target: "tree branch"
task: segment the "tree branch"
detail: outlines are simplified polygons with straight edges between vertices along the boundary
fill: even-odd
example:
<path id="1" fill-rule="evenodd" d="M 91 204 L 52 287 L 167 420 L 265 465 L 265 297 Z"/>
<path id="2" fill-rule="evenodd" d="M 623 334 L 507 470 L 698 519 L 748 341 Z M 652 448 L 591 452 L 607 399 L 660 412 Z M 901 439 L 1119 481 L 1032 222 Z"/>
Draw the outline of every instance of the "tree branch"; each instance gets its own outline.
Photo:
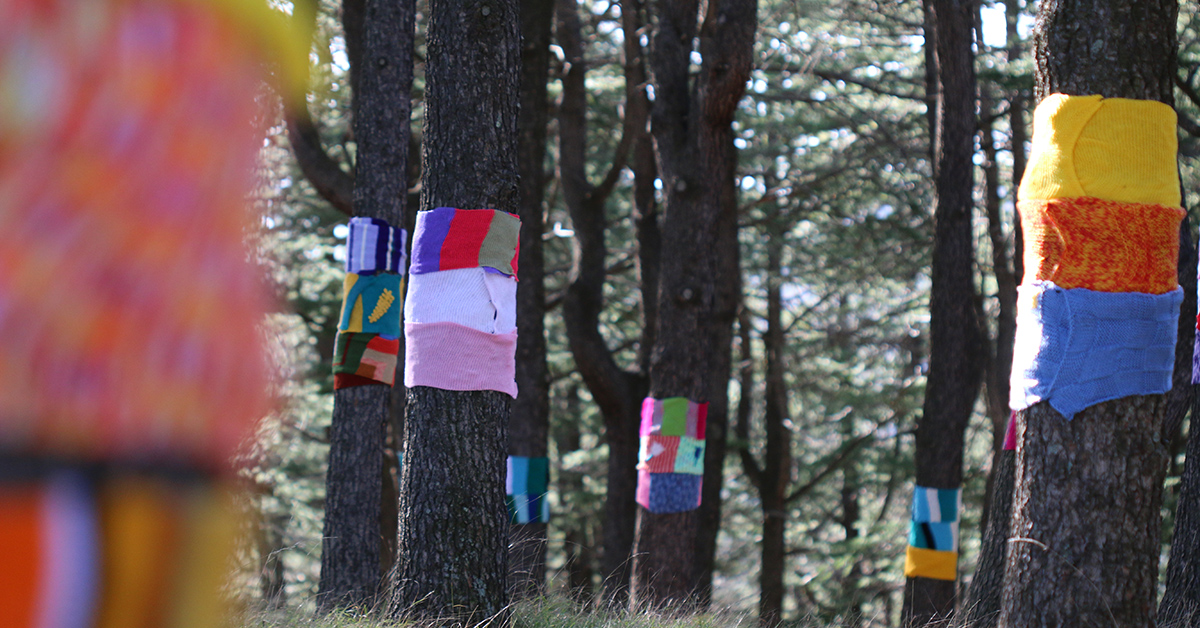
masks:
<path id="1" fill-rule="evenodd" d="M 320 137 L 305 101 L 286 99 L 286 126 L 288 139 L 301 171 L 317 192 L 337 209 L 347 215 L 353 215 L 352 205 L 354 181 L 352 175 L 342 170 L 340 165 L 330 156 L 321 143 Z M 311 0 L 294 3 L 294 18 L 309 42 L 316 27 L 317 3 Z M 308 69 L 308 60 L 304 58 L 302 67 Z"/>

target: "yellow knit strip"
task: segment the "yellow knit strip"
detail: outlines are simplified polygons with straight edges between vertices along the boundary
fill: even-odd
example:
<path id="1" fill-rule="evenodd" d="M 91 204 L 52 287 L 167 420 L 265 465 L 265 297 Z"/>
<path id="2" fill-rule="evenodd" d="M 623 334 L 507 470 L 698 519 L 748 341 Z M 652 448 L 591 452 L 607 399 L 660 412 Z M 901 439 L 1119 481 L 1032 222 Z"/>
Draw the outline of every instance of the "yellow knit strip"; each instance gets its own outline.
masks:
<path id="1" fill-rule="evenodd" d="M 1035 111 L 1031 158 L 1019 188 L 1019 197 L 1022 201 L 1080 197 L 1090 197 L 1122 202 L 1179 206 L 1181 198 L 1176 166 L 1177 151 L 1176 114 L 1170 106 L 1155 101 L 1055 94 L 1044 99 Z"/>
<path id="2" fill-rule="evenodd" d="M 922 577 L 934 579 L 954 581 L 957 576 L 957 564 L 958 554 L 954 552 L 933 550 L 908 546 L 906 552 L 905 577 Z"/>

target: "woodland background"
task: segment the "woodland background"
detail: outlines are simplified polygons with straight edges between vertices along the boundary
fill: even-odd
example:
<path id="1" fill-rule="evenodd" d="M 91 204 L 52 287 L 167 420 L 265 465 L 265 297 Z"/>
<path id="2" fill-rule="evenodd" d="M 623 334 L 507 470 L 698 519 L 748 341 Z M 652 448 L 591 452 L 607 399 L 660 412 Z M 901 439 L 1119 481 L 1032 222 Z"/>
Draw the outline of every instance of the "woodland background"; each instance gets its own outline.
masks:
<path id="1" fill-rule="evenodd" d="M 898 624 L 913 473 L 914 428 L 924 396 L 928 338 L 933 186 L 922 3 L 881 0 L 760 0 L 751 79 L 735 118 L 741 289 L 732 339 L 727 451 L 710 600 L 715 608 L 752 613 L 758 605 L 764 517 L 784 520 L 783 617 L 853 625 Z M 637 262 L 636 149 L 613 168 L 627 112 L 623 4 L 606 0 L 560 1 L 550 59 L 544 195 L 547 354 L 550 397 L 551 518 L 547 556 L 549 591 L 595 607 L 606 603 L 604 543 L 607 447 L 604 418 L 572 355 L 563 312 L 569 288 L 579 277 L 572 198 L 573 163 L 594 183 L 612 172 L 611 193 L 601 202 L 607 251 L 599 329 L 618 367 L 631 373 L 644 369 L 642 286 Z M 251 516 L 231 591 L 270 606 L 312 608 L 319 579 L 323 508 L 333 397 L 330 364 L 340 302 L 347 217 L 316 190 L 294 159 L 285 114 L 273 95 L 263 95 L 270 133 L 264 138 L 256 202 L 263 217 L 257 248 L 283 306 L 267 321 L 278 369 L 279 412 L 267 418 L 240 461 L 254 492 L 245 505 Z M 995 357 L 998 304 L 997 263 L 1008 269 L 1013 244 L 1014 170 L 1024 165 L 1032 100 L 1032 2 L 981 2 L 977 25 L 978 123 L 974 170 L 975 299 Z M 351 127 L 350 64 L 338 1 L 316 2 L 308 105 L 314 134 L 341 168 L 352 173 L 357 148 Z M 979 546 L 993 453 L 999 447 L 1008 413 L 987 376 L 966 434 L 960 573 L 969 583 Z M 1195 2 L 1182 2 L 1179 23 L 1180 164 L 1187 204 L 1200 185 L 1200 16 Z M 417 205 L 424 69 L 424 2 L 417 3 L 409 219 Z M 571 143 L 577 128 L 563 121 L 565 79 L 585 67 L 585 141 Z M 1187 430 L 1173 444 L 1163 515 L 1163 552 L 1170 539 Z M 760 488 L 768 454 L 784 464 L 783 502 L 764 502 Z M 278 6 L 303 21 L 305 4 Z M 788 449 L 767 451 L 767 433 Z"/>

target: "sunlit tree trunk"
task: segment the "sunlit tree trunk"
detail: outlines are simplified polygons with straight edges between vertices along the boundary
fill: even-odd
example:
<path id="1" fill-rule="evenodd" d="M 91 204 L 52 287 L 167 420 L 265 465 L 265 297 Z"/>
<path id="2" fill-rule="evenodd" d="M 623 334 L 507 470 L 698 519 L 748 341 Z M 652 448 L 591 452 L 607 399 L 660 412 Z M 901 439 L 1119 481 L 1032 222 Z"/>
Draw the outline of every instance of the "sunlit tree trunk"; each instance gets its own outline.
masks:
<path id="1" fill-rule="evenodd" d="M 1163 394 L 1126 397 L 1093 405 L 1067 421 L 1045 401 L 1018 413 L 1016 479 L 1011 543 L 1007 559 L 1000 625 L 1012 627 L 1115 625 L 1132 628 L 1154 626 L 1163 478 L 1167 459 L 1161 437 L 1165 403 Z M 1175 0 L 1043 0 L 1034 37 L 1039 99 L 1051 94 L 1096 95 L 1172 103 L 1177 6 Z M 1113 159 L 1137 159 L 1138 155 L 1112 155 Z"/>

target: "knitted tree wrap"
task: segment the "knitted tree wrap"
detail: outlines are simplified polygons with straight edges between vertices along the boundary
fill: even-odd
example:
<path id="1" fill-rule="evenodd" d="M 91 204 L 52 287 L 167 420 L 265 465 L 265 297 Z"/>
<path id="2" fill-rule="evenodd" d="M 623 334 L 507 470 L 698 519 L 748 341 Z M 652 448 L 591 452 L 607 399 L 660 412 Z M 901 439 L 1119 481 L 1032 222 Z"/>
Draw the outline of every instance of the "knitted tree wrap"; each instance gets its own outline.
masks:
<path id="1" fill-rule="evenodd" d="M 466 210 L 442 207 L 418 213 L 410 272 L 414 275 L 462 268 L 481 267 L 491 268 L 510 276 L 516 276 L 520 220 L 514 215 L 491 209 Z"/>
<path id="2" fill-rule="evenodd" d="M 945 580 L 955 580 L 957 572 L 958 540 L 958 522 L 961 509 L 961 489 L 941 489 L 916 486 L 914 492 L 909 542 L 906 554 L 905 577 L 922 577 Z"/>
<path id="3" fill-rule="evenodd" d="M 235 545 L 239 524 L 230 487 L 200 479 L 160 479 L 139 475 L 115 475 L 97 479 L 79 470 L 59 468 L 38 476 L 6 481 L 0 491 L 0 551 L 5 557 L 5 569 L 0 578 L 0 622 L 1 626 L 140 626 L 178 623 L 184 619 L 194 625 L 217 626 L 222 622 L 226 604 L 219 593 L 226 580 L 227 560 Z"/>
<path id="4" fill-rule="evenodd" d="M 449 390 L 496 390 L 516 397 L 515 368 L 516 329 L 516 260 L 520 222 L 514 215 L 494 210 L 466 210 L 439 208 L 418 213 L 405 314 L 405 386 L 429 386 Z"/>
<path id="5" fill-rule="evenodd" d="M 407 231 L 390 226 L 385 220 L 365 217 L 352 217 L 349 223 L 349 234 L 346 253 L 346 272 L 361 275 L 369 275 L 381 272 L 389 272 L 403 275 L 405 271 L 405 245 L 407 238 Z"/>
<path id="6" fill-rule="evenodd" d="M 1035 112 L 1033 151 L 1018 193 L 1025 240 L 1025 276 L 1019 290 L 1016 334 L 1010 384 L 1010 408 L 1018 411 L 1045 400 L 1068 420 L 1091 404 L 1134 395 L 1165 393 L 1170 387 L 1182 290 L 1177 286 L 1178 230 L 1182 216 L 1176 161 L 1175 111 L 1167 105 L 1152 101 L 1055 94 L 1044 99 Z"/>
<path id="7" fill-rule="evenodd" d="M 335 389 L 375 382 L 388 385 L 394 385 L 399 346 L 399 338 L 389 338 L 371 333 L 338 332 L 335 343 L 335 351 L 333 363 L 333 371 L 335 375 Z M 353 375 L 357 377 L 341 377 L 345 375 Z"/>
<path id="8" fill-rule="evenodd" d="M 548 496 L 549 474 L 549 459 L 545 457 L 531 457 L 509 456 L 507 462 L 506 497 L 512 524 L 545 523 L 549 521 L 549 503 Z"/>
<path id="9" fill-rule="evenodd" d="M 642 407 L 638 472 L 637 502 L 653 513 L 681 512 L 695 509 L 699 506 L 705 451 L 705 435 L 708 404 L 692 402 L 682 396 L 664 399 L 645 398 Z"/>

